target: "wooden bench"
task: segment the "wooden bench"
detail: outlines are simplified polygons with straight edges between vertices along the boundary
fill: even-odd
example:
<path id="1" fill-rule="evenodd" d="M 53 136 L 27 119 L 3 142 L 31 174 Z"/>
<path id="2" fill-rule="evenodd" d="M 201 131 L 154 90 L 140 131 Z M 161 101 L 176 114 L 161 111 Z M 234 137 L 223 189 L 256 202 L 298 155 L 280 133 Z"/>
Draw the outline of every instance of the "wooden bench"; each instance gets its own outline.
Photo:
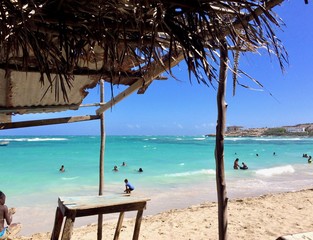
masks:
<path id="1" fill-rule="evenodd" d="M 62 227 L 64 218 L 66 219 L 63 227 L 62 240 L 70 240 L 73 232 L 73 227 L 76 217 L 81 217 L 94 215 L 116 213 L 120 213 L 115 232 L 114 240 L 118 240 L 125 212 L 130 211 L 137 211 L 136 219 L 133 236 L 133 240 L 137 240 L 139 236 L 140 228 L 143 212 L 146 207 L 146 203 L 151 199 L 144 198 L 140 198 L 127 195 L 110 195 L 108 196 L 89 196 L 67 197 L 59 197 L 58 202 L 58 206 L 56 210 L 55 220 L 53 230 L 51 236 L 51 240 L 58 240 Z"/>

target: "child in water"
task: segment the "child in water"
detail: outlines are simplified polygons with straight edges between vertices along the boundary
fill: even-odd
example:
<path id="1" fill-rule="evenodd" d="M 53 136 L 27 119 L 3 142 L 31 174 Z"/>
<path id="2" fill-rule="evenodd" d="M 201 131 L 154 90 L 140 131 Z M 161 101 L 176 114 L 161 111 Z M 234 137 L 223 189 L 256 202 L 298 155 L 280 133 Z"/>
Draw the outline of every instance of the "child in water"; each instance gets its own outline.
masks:
<path id="1" fill-rule="evenodd" d="M 245 170 L 249 169 L 248 168 L 247 166 L 243 161 L 242 163 L 242 167 L 240 167 L 240 169 Z"/>

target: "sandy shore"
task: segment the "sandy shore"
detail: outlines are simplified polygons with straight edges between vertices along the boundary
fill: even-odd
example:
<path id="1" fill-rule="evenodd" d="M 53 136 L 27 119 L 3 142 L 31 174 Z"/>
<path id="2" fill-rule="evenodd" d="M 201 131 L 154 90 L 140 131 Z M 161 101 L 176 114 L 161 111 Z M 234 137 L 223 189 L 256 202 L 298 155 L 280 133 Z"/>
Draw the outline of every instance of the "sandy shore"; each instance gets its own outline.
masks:
<path id="1" fill-rule="evenodd" d="M 259 197 L 230 200 L 228 206 L 228 233 L 229 239 L 263 240 L 275 239 L 280 236 L 289 234 L 313 231 L 313 189 L 308 189 L 295 192 L 282 193 L 265 195 Z M 175 209 L 151 216 L 145 216 L 142 222 L 141 228 L 140 239 L 184 239 L 193 240 L 210 239 L 214 240 L 218 239 L 217 206 L 217 202 L 210 202 L 181 209 Z M 75 228 L 72 239 L 75 240 L 93 240 L 97 239 L 97 226 L 94 224 L 82 227 Z M 134 223 L 134 219 L 124 219 L 120 239 L 125 240 L 131 239 Z M 103 239 L 113 239 L 115 227 L 115 221 L 104 222 L 103 229 Z M 31 240 L 46 240 L 50 239 L 50 233 L 39 233 L 28 237 L 20 237 L 16 239 Z"/>

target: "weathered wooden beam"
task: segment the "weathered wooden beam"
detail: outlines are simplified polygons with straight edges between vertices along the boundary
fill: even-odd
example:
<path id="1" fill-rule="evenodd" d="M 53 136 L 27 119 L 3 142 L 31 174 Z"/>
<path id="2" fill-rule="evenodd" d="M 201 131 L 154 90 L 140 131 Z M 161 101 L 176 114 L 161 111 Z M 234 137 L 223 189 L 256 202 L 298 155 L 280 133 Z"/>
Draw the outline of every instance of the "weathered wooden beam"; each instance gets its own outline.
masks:
<path id="1" fill-rule="evenodd" d="M 35 120 L 16 122 L 4 123 L 0 123 L 0 130 L 29 127 L 41 126 L 57 124 L 71 123 L 78 122 L 101 119 L 100 118 L 100 116 L 96 115 L 88 115 L 84 116 L 78 116 L 61 118 L 47 119 Z"/>
<path id="2" fill-rule="evenodd" d="M 184 56 L 182 52 L 178 52 L 180 53 L 174 58 L 173 56 L 171 60 L 170 59 L 170 64 L 168 64 L 164 66 L 156 62 L 152 64 L 151 65 L 150 70 L 140 79 L 126 89 L 115 97 L 113 98 L 98 109 L 97 108 L 96 114 L 99 115 L 119 102 L 140 88 L 145 86 L 145 85 L 149 84 L 163 72 L 177 65 L 180 61 L 184 59 Z M 164 57 L 168 57 L 168 55 Z"/>

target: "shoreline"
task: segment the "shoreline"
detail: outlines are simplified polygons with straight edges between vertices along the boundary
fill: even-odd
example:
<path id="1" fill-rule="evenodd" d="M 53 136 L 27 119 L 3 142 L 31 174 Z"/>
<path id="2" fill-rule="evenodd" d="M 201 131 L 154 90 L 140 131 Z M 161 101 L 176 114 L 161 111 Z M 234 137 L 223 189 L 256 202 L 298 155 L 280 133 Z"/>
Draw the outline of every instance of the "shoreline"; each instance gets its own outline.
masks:
<path id="1" fill-rule="evenodd" d="M 312 231 L 313 227 L 312 214 L 313 216 L 313 187 L 301 190 L 262 195 L 257 197 L 235 198 L 229 200 L 228 205 L 228 234 L 231 239 L 275 239 L 281 236 L 296 233 Z M 145 210 L 141 226 L 140 239 L 210 239 L 214 240 L 218 239 L 217 210 L 217 202 L 205 202 L 200 204 L 196 204 L 185 208 L 176 208 L 148 216 Z M 96 239 L 97 231 L 97 227 L 95 223 L 74 228 L 72 239 L 79 240 L 92 240 Z M 134 218 L 126 215 L 120 235 L 121 239 L 131 239 L 134 223 Z M 108 239 L 113 238 L 117 218 L 113 220 L 106 220 L 103 225 L 103 239 Z M 50 239 L 50 232 L 44 233 L 36 233 L 29 237 L 21 236 L 15 240 L 46 240 Z M 148 202 L 147 208 L 151 207 Z"/>

